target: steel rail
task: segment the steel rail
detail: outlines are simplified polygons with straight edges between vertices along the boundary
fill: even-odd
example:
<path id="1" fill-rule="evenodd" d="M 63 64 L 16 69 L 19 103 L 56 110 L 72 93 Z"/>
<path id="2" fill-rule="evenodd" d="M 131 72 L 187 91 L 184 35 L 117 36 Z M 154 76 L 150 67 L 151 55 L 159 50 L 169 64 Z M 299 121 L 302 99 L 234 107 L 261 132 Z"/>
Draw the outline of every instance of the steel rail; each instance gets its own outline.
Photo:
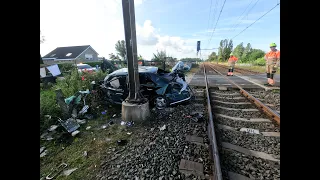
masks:
<path id="1" fill-rule="evenodd" d="M 212 147 L 211 146 L 213 157 L 215 170 L 213 175 L 215 180 L 222 180 L 222 174 L 221 170 L 219 154 L 217 144 L 215 131 L 213 123 L 213 118 L 211 105 L 210 98 L 207 75 L 206 76 L 206 71 L 205 64 L 203 64 L 204 71 L 204 75 L 206 88 L 207 100 L 207 104 L 209 120 L 208 131 L 212 133 L 209 133 L 209 137 L 211 137 L 211 139 L 212 143 L 210 143 Z"/>

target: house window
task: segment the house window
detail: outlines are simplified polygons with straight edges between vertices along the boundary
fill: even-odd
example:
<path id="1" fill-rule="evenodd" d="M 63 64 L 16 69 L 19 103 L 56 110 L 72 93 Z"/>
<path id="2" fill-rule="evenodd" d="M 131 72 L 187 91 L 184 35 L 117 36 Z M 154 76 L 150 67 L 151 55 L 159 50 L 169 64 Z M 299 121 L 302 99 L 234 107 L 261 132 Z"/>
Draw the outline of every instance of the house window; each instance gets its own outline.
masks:
<path id="1" fill-rule="evenodd" d="M 71 53 L 67 53 L 66 56 L 71 56 L 73 54 Z"/>
<path id="2" fill-rule="evenodd" d="M 93 60 L 93 55 L 91 54 L 85 54 L 85 59 L 88 60 Z"/>

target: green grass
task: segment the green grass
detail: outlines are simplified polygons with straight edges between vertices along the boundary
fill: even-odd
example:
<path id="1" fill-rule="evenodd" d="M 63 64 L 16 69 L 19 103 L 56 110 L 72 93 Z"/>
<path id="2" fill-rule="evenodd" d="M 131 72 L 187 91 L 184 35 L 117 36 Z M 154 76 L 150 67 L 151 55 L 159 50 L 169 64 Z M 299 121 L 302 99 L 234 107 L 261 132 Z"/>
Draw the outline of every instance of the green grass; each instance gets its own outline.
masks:
<path id="1" fill-rule="evenodd" d="M 238 66 L 238 68 L 250 70 L 262 73 L 265 73 L 266 71 L 266 67 L 264 66 L 256 66 L 252 65 L 248 66 L 244 66 L 241 64 L 236 64 L 235 68 L 237 68 Z M 228 66 L 228 63 L 226 62 L 222 62 L 224 63 L 219 63 L 219 64 Z M 280 74 L 280 70 L 279 67 L 276 73 L 276 74 Z"/>
<path id="2" fill-rule="evenodd" d="M 60 175 L 55 179 L 60 180 L 93 179 L 100 167 L 102 160 L 106 160 L 107 151 L 111 148 L 116 148 L 117 144 L 117 140 L 122 139 L 129 139 L 129 135 L 127 135 L 126 131 L 126 127 L 120 125 L 119 122 L 114 124 L 106 129 L 101 129 L 101 126 L 106 123 L 107 118 L 94 120 L 88 120 L 86 124 L 80 126 L 80 133 L 76 137 L 68 136 L 71 141 L 71 145 L 67 145 L 66 143 L 62 143 L 52 142 L 40 140 L 40 144 L 48 149 L 48 154 L 40 159 L 40 177 L 44 177 L 48 175 L 52 170 L 58 166 L 63 162 L 69 164 L 64 170 L 75 168 L 79 168 L 68 176 L 64 176 L 61 171 Z M 91 130 L 85 130 L 86 126 L 91 126 Z M 87 156 L 83 157 L 84 151 L 87 151 Z M 112 141 L 107 142 L 106 138 L 110 138 Z M 109 155 L 112 156 L 113 152 Z M 63 150 L 62 147 L 66 147 Z"/>

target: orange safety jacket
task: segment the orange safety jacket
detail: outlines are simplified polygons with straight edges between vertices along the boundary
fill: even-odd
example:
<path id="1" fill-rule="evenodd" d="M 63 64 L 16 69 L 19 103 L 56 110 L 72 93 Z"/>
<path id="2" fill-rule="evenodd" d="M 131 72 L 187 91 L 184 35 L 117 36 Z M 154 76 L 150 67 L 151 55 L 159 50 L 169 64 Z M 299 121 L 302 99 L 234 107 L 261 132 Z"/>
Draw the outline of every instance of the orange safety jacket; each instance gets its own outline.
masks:
<path id="1" fill-rule="evenodd" d="M 280 63 L 280 51 L 278 50 L 274 51 L 271 51 L 267 53 L 266 54 L 264 57 L 267 62 L 267 64 L 273 64 L 278 63 L 276 64 Z"/>
<path id="2" fill-rule="evenodd" d="M 228 61 L 231 62 L 235 62 L 239 59 L 237 57 L 233 56 L 231 56 Z"/>

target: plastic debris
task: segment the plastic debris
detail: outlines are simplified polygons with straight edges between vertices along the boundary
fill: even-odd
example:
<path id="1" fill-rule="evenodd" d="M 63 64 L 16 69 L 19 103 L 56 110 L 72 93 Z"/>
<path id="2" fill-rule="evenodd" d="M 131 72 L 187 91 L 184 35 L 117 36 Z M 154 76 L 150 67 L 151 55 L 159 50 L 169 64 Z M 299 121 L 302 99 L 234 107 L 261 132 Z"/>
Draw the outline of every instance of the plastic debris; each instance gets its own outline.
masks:
<path id="1" fill-rule="evenodd" d="M 63 163 L 61 164 L 48 175 L 46 177 L 47 180 L 49 180 L 53 179 L 62 172 L 63 169 L 67 167 L 67 164 L 65 163 Z"/>
<path id="2" fill-rule="evenodd" d="M 40 155 L 45 149 L 45 147 L 41 147 L 40 150 Z"/>
<path id="3" fill-rule="evenodd" d="M 132 133 L 133 132 L 128 132 L 127 135 L 131 135 Z"/>
<path id="4" fill-rule="evenodd" d="M 87 155 L 87 151 L 84 151 L 84 152 L 83 156 L 86 157 Z"/>
<path id="5" fill-rule="evenodd" d="M 55 131 L 53 130 L 57 129 L 58 125 L 54 125 L 50 126 L 51 127 L 47 130 L 50 131 Z"/>
<path id="6" fill-rule="evenodd" d="M 111 117 L 115 117 L 117 115 L 115 114 Z"/>
<path id="7" fill-rule="evenodd" d="M 102 115 L 106 115 L 107 114 L 107 110 L 101 112 Z"/>
<path id="8" fill-rule="evenodd" d="M 73 134 L 70 135 L 74 136 L 80 133 L 81 132 L 77 130 L 71 133 Z"/>
<path id="9" fill-rule="evenodd" d="M 91 126 L 87 126 L 89 127 L 86 127 L 86 131 L 87 130 L 91 129 Z"/>
<path id="10" fill-rule="evenodd" d="M 122 120 L 120 124 L 123 125 L 125 125 L 127 123 L 123 121 Z"/>
<path id="11" fill-rule="evenodd" d="M 40 154 L 40 158 L 45 156 L 46 154 L 47 156 L 47 152 L 49 151 L 45 150 Z"/>
<path id="12" fill-rule="evenodd" d="M 78 119 L 77 120 L 76 119 L 77 123 L 81 124 L 85 124 L 86 122 L 86 120 L 82 120 Z"/>
<path id="13" fill-rule="evenodd" d="M 134 125 L 134 122 L 132 121 L 130 121 L 125 124 L 129 127 L 130 127 Z"/>
<path id="14" fill-rule="evenodd" d="M 159 128 L 161 132 L 162 131 L 166 129 L 166 125 L 163 126 Z"/>
<path id="15" fill-rule="evenodd" d="M 71 169 L 63 171 L 63 175 L 68 176 L 76 170 L 79 168 L 74 168 L 72 169 Z"/>

